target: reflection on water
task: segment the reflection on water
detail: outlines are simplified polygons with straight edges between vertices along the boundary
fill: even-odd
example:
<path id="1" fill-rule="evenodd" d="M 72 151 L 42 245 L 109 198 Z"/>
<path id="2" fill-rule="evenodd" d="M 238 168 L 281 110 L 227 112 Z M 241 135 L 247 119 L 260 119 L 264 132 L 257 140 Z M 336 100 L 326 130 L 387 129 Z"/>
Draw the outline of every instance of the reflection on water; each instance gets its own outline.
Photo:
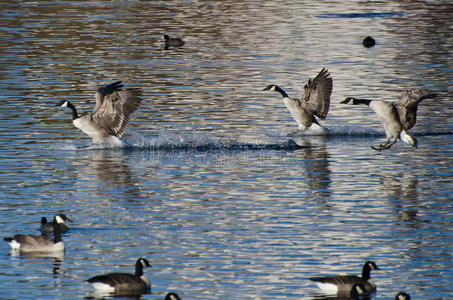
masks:
<path id="1" fill-rule="evenodd" d="M 143 299 L 161 299 L 171 289 L 186 299 L 308 299 L 322 297 L 308 278 L 319 273 L 347 273 L 368 260 L 375 260 L 384 271 L 372 275 L 379 288 L 375 299 L 392 299 L 398 290 L 407 290 L 416 299 L 449 298 L 453 292 L 451 215 L 452 115 L 451 103 L 452 9 L 451 2 L 397 1 L 382 3 L 332 0 L 328 5 L 314 1 L 249 1 L 212 1 L 58 2 L 5 1 L 0 9 L 0 100 L 1 198 L 0 229 L 5 237 L 20 232 L 39 234 L 39 217 L 64 211 L 78 221 L 63 238 L 67 249 L 63 258 L 12 256 L 6 243 L 2 243 L 0 257 L 2 296 L 9 299 L 70 298 L 92 297 L 91 288 L 83 281 L 105 269 L 127 270 L 138 257 L 146 256 L 151 262 L 152 293 Z M 126 147 L 119 149 L 97 149 L 84 134 L 74 128 L 68 115 L 54 106 L 62 99 L 70 100 L 84 111 L 92 110 L 96 86 L 118 80 L 143 90 L 144 101 L 131 120 L 124 140 Z M 376 154 L 369 147 L 383 139 L 383 129 L 372 111 L 338 104 L 347 96 L 395 101 L 407 87 L 420 87 L 437 92 L 440 97 L 420 104 L 414 134 L 420 139 L 417 150 L 398 143 L 389 151 Z M 324 66 L 333 74 L 332 104 L 325 124 L 330 135 L 294 134 L 297 127 L 279 98 L 270 98 L 261 89 L 270 83 L 288 87 L 288 94 L 303 95 L 301 83 Z M 185 47 L 162 51 L 162 34 L 184 38 Z M 362 39 L 370 34 L 376 39 L 376 47 L 363 48 Z"/>

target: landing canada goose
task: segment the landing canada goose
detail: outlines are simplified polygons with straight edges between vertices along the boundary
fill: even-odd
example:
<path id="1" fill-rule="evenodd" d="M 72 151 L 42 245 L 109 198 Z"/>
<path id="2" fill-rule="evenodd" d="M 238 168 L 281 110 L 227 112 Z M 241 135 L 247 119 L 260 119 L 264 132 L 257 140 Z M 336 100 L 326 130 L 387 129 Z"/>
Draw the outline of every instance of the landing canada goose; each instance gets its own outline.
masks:
<path id="1" fill-rule="evenodd" d="M 425 99 L 437 96 L 421 89 L 409 89 L 404 91 L 401 99 L 395 102 L 374 100 L 358 99 L 351 97 L 349 97 L 340 103 L 345 104 L 358 105 L 360 104 L 367 105 L 375 112 L 384 128 L 387 139 L 386 143 L 372 148 L 379 151 L 389 149 L 394 145 L 399 138 L 405 143 L 414 147 L 417 147 L 417 140 L 406 132 L 415 125 L 417 108 L 420 102 Z"/>
<path id="2" fill-rule="evenodd" d="M 57 221 L 55 216 L 53 220 L 54 239 L 41 235 L 28 235 L 18 234 L 12 237 L 7 237 L 3 239 L 8 242 L 11 247 L 13 251 L 28 252 L 57 252 L 64 251 L 64 243 L 62 242 L 60 228 Z"/>
<path id="3" fill-rule="evenodd" d="M 362 42 L 363 46 L 367 48 L 369 48 L 375 46 L 376 42 L 374 41 L 376 40 L 371 37 L 372 36 L 367 36 Z"/>
<path id="4" fill-rule="evenodd" d="M 143 272 L 143 267 L 151 267 L 148 261 L 144 258 L 140 258 L 136 261 L 135 268 L 135 274 L 123 273 L 111 273 L 103 275 L 96 276 L 91 278 L 87 280 L 93 287 L 97 292 L 102 293 L 120 295 L 140 295 L 149 292 L 151 285 L 149 281 L 145 276 Z"/>
<path id="5" fill-rule="evenodd" d="M 72 111 L 72 117 L 74 126 L 78 128 L 93 139 L 93 143 L 98 143 L 109 140 L 114 142 L 121 143 L 119 139 L 123 134 L 129 119 L 130 114 L 134 112 L 139 106 L 141 102 L 141 98 L 139 98 L 137 90 L 128 89 L 122 90 L 121 80 L 100 88 L 95 94 L 96 104 L 93 112 L 79 115 L 76 109 L 72 103 L 66 100 L 61 101 L 58 105 L 62 107 L 69 107 Z"/>
<path id="6" fill-rule="evenodd" d="M 404 292 L 400 292 L 395 296 L 395 300 L 411 300 L 411 299 L 410 295 Z"/>
<path id="7" fill-rule="evenodd" d="M 165 300 L 181 300 L 181 298 L 175 293 L 167 293 L 167 294 L 164 299 Z"/>
<path id="8" fill-rule="evenodd" d="M 47 218 L 42 216 L 41 221 L 41 227 L 40 229 L 42 234 L 49 235 L 53 234 L 54 223 L 53 222 L 47 222 Z M 64 214 L 57 214 L 54 218 L 56 219 L 58 224 L 60 228 L 60 232 L 62 233 L 68 230 L 68 227 L 65 222 L 68 221 L 73 222 Z"/>
<path id="9" fill-rule="evenodd" d="M 361 277 L 353 275 L 344 275 L 328 277 L 314 277 L 309 280 L 315 281 L 318 287 L 325 293 L 330 294 L 350 292 L 355 283 L 361 285 L 365 288 L 366 293 L 373 293 L 376 289 L 376 285 L 371 281 L 370 274 L 371 270 L 380 270 L 375 263 L 371 261 L 367 261 L 364 265 L 362 271 L 362 275 Z"/>
<path id="10" fill-rule="evenodd" d="M 186 43 L 180 38 L 170 38 L 166 33 L 163 37 L 165 43 L 164 48 L 166 50 L 167 50 L 171 47 L 180 47 L 184 45 Z"/>
<path id="11" fill-rule="evenodd" d="M 298 124 L 299 130 L 305 130 L 314 124 L 316 124 L 324 129 L 318 122 L 316 118 L 317 117 L 323 120 L 325 119 L 328 113 L 330 104 L 330 98 L 332 90 L 332 79 L 327 69 L 323 68 L 313 80 L 309 79 L 308 83 L 304 87 L 304 95 L 302 99 L 290 98 L 283 89 L 276 85 L 269 85 L 263 90 L 270 90 L 279 92 L 283 98 L 283 102 L 293 118 Z"/>

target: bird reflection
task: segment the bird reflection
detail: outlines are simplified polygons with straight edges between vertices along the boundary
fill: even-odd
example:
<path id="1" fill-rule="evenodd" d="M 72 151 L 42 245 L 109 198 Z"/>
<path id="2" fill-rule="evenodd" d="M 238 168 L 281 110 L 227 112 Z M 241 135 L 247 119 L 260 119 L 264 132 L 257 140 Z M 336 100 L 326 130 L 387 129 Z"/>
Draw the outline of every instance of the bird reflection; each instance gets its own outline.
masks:
<path id="1" fill-rule="evenodd" d="M 321 136 L 292 136 L 292 140 L 298 145 L 305 148 L 294 151 L 294 153 L 301 156 L 307 164 L 306 170 L 304 173 L 304 177 L 308 178 L 308 185 L 310 190 L 318 196 L 325 197 L 329 197 L 331 194 L 330 186 L 331 182 L 329 166 L 329 155 L 326 149 L 325 141 L 325 137 Z"/>
<path id="2" fill-rule="evenodd" d="M 61 274 L 61 264 L 63 260 L 64 256 L 64 252 L 60 251 L 61 252 L 21 252 L 16 250 L 12 250 L 11 252 L 11 256 L 12 256 L 25 259 L 48 258 L 53 258 L 52 271 L 53 274 L 56 275 Z M 31 263 L 42 263 L 42 261 L 41 260 L 37 261 L 30 260 Z"/>
<path id="3" fill-rule="evenodd" d="M 135 175 L 130 169 L 123 152 L 117 150 L 103 150 L 93 151 L 86 155 L 83 162 L 92 167 L 86 171 L 86 168 L 78 168 L 81 177 L 92 177 L 93 174 L 96 179 L 95 182 L 99 195 L 105 197 L 110 197 L 114 189 L 116 194 L 122 192 L 127 193 L 127 199 L 139 197 L 140 192 L 137 186 L 137 179 Z M 92 178 L 88 179 L 92 182 Z"/>

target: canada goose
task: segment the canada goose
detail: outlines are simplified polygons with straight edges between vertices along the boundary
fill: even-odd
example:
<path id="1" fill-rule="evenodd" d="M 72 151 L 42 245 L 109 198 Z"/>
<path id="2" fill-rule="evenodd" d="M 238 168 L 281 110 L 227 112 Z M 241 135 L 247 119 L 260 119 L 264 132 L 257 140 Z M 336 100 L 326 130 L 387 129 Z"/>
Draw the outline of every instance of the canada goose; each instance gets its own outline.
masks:
<path id="1" fill-rule="evenodd" d="M 166 34 L 162 36 L 165 42 L 164 49 L 167 50 L 171 47 L 180 47 L 184 45 L 186 43 L 180 38 L 171 38 Z"/>
<path id="2" fill-rule="evenodd" d="M 167 293 L 167 294 L 164 299 L 165 300 L 181 300 L 181 298 L 175 293 Z"/>
<path id="3" fill-rule="evenodd" d="M 79 115 L 76 109 L 72 103 L 66 100 L 61 101 L 57 106 L 68 107 L 72 110 L 72 117 L 74 126 L 78 128 L 92 138 L 94 143 L 98 143 L 109 140 L 116 142 L 120 142 L 119 138 L 123 135 L 131 113 L 133 113 L 139 106 L 142 100 L 138 96 L 138 91 L 130 89 L 122 90 L 121 80 L 100 88 L 95 94 L 96 104 L 93 112 Z"/>
<path id="4" fill-rule="evenodd" d="M 361 285 L 365 288 L 366 293 L 373 293 L 376 289 L 376 285 L 371 281 L 370 274 L 371 270 L 380 270 L 375 263 L 371 261 L 367 261 L 364 265 L 362 271 L 362 277 L 357 276 L 353 275 L 344 275 L 328 277 L 314 277 L 309 280 L 315 281 L 318 287 L 325 293 L 329 294 L 350 292 L 355 283 Z"/>
<path id="5" fill-rule="evenodd" d="M 150 283 L 143 273 L 143 267 L 151 267 L 148 261 L 144 258 L 140 258 L 136 261 L 135 268 L 135 274 L 123 273 L 111 273 L 103 275 L 96 276 L 91 278 L 87 280 L 93 287 L 97 292 L 104 293 L 119 295 L 138 295 L 146 293 L 150 291 Z"/>
<path id="6" fill-rule="evenodd" d="M 283 89 L 276 85 L 269 85 L 263 90 L 270 90 L 279 92 L 282 95 L 284 104 L 289 111 L 291 115 L 298 124 L 299 130 L 305 130 L 314 124 L 316 124 L 322 128 L 324 128 L 318 122 L 315 116 L 323 120 L 325 119 L 328 113 L 330 104 L 330 97 L 332 90 L 332 79 L 327 69 L 323 68 L 313 80 L 309 79 L 308 83 L 304 87 L 304 95 L 302 99 L 290 98 Z"/>
<path id="7" fill-rule="evenodd" d="M 395 300 L 411 300 L 411 299 L 410 295 L 404 292 L 400 292 L 395 296 Z"/>
<path id="8" fill-rule="evenodd" d="M 49 235 L 53 234 L 53 229 L 54 225 L 53 222 L 47 222 L 47 218 L 42 216 L 41 221 L 41 227 L 40 229 L 42 234 Z M 65 222 L 68 221 L 72 222 L 72 220 L 68 218 L 65 214 L 57 214 L 55 217 L 60 228 L 60 232 L 62 233 L 68 230 L 68 227 Z"/>
<path id="9" fill-rule="evenodd" d="M 60 228 L 56 219 L 56 215 L 53 220 L 54 239 L 41 235 L 28 235 L 18 234 L 13 237 L 7 237 L 3 239 L 8 242 L 11 247 L 13 251 L 28 252 L 55 252 L 64 251 L 64 243 L 62 242 Z"/>
<path id="10" fill-rule="evenodd" d="M 339 103 L 346 104 L 357 105 L 361 104 L 369 106 L 377 115 L 384 128 L 386 134 L 387 140 L 385 144 L 381 144 L 376 147 L 372 147 L 372 149 L 380 151 L 390 149 L 396 142 L 399 138 L 405 143 L 414 147 L 417 147 L 417 140 L 406 132 L 416 124 L 416 114 L 418 105 L 422 100 L 435 97 L 436 95 L 430 93 L 419 89 L 409 89 L 404 91 L 401 99 L 395 102 L 360 99 L 349 97 Z"/>
<path id="11" fill-rule="evenodd" d="M 374 41 L 376 40 L 371 37 L 372 36 L 367 36 L 362 42 L 363 46 L 367 48 L 369 48 L 375 46 L 376 42 Z"/>

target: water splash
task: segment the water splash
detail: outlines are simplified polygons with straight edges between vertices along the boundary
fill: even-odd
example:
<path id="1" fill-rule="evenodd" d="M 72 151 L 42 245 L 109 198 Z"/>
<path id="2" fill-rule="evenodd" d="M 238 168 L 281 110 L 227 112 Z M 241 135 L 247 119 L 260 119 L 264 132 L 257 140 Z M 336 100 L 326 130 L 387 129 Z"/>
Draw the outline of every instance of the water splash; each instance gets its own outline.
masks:
<path id="1" fill-rule="evenodd" d="M 330 123 L 324 127 L 328 130 L 316 128 L 310 128 L 304 131 L 297 130 L 290 132 L 278 130 L 267 130 L 263 132 L 258 132 L 252 137 L 243 137 L 240 141 L 232 139 L 228 136 L 215 136 L 207 133 L 192 131 L 179 131 L 176 133 L 163 130 L 156 135 L 151 136 L 135 135 L 124 137 L 121 141 L 117 140 L 113 140 L 98 144 L 80 145 L 72 141 L 60 142 L 51 147 L 56 150 L 71 151 L 95 150 L 118 149 L 152 150 L 167 151 L 176 151 L 193 150 L 198 151 L 221 150 L 239 150 L 243 151 L 252 150 L 284 150 L 288 151 L 298 149 L 310 147 L 326 140 L 352 138 L 373 138 L 385 136 L 384 131 L 376 130 L 369 127 L 355 126 L 334 123 Z M 419 132 L 417 135 L 437 135 L 438 133 Z M 304 138 L 304 142 L 300 142 L 300 138 Z M 309 143 L 315 139 L 316 143 Z M 450 132 L 443 134 L 452 134 Z"/>

